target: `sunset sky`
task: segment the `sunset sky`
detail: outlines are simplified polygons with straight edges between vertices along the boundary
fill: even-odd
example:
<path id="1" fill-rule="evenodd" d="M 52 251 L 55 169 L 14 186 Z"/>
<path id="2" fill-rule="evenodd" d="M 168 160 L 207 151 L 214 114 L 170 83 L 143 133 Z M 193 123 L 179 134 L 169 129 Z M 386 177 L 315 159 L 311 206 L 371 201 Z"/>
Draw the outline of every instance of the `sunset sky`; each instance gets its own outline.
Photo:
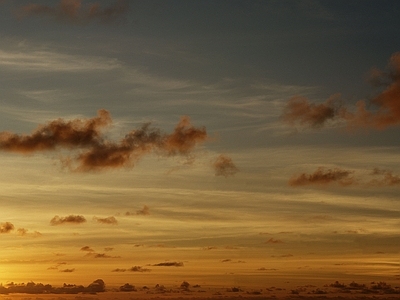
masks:
<path id="1" fill-rule="evenodd" d="M 325 1 L 321 0 L 207 1 L 20 0 L 2 0 L 0 4 L 0 106 L 0 282 L 6 288 L 10 283 L 77 284 L 86 286 L 100 278 L 111 288 L 128 283 L 136 286 L 179 285 L 185 280 L 191 284 L 264 290 L 271 285 L 292 289 L 304 285 L 322 286 L 337 281 L 366 283 L 383 281 L 394 286 L 400 281 L 400 1 Z"/>

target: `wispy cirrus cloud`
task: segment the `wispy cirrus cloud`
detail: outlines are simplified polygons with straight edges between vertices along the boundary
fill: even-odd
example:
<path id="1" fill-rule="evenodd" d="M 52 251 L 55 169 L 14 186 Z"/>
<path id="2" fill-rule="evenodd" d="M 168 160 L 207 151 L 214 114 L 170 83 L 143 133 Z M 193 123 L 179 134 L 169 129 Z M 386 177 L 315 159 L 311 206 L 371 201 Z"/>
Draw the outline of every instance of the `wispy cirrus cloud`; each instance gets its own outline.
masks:
<path id="1" fill-rule="evenodd" d="M 82 0 L 62 0 L 55 6 L 51 6 L 33 3 L 22 6 L 17 9 L 15 13 L 17 18 L 21 19 L 34 16 L 51 18 L 55 20 L 76 24 L 83 25 L 93 21 L 99 21 L 103 23 L 108 23 L 116 21 L 126 14 L 129 8 L 128 1 L 122 0 L 113 1 L 114 3 L 104 8 L 98 3 L 93 3 L 86 5 L 82 5 Z"/>
<path id="2" fill-rule="evenodd" d="M 17 50 L 11 51 L 1 50 L 0 48 L 0 66 L 11 69 L 9 71 L 31 71 L 54 72 L 74 72 L 109 71 L 121 67 L 121 64 L 116 60 L 107 58 L 91 56 L 84 56 L 58 53 L 53 51 L 43 50 L 25 51 Z"/>

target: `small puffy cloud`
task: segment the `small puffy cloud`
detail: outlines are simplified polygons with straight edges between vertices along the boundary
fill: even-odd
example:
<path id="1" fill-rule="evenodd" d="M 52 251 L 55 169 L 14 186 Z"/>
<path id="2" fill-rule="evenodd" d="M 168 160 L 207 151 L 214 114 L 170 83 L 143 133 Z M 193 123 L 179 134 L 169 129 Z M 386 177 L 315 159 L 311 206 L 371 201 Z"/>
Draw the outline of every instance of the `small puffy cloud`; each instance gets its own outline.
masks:
<path id="1" fill-rule="evenodd" d="M 297 176 L 292 177 L 289 182 L 289 185 L 293 186 L 316 185 L 325 185 L 333 183 L 338 183 L 343 186 L 347 186 L 355 183 L 355 179 L 350 176 L 353 172 L 352 171 L 344 170 L 338 168 L 332 169 L 326 169 L 320 166 L 314 173 L 310 174 L 303 173 Z"/>
<path id="2" fill-rule="evenodd" d="M 119 287 L 119 291 L 123 292 L 127 292 L 136 291 L 136 290 L 135 286 L 132 285 L 128 283 L 124 284 L 124 285 Z"/>
<path id="3" fill-rule="evenodd" d="M 324 103 L 318 104 L 311 103 L 307 98 L 303 97 L 296 96 L 291 98 L 286 104 L 282 117 L 283 121 L 292 125 L 298 124 L 316 128 L 321 127 L 328 121 L 336 117 L 339 113 L 340 103 L 338 99 L 340 95 L 335 95 L 330 98 Z"/>
<path id="4" fill-rule="evenodd" d="M 116 218 L 112 216 L 104 218 L 102 218 L 94 217 L 94 221 L 95 220 L 99 223 L 103 224 L 116 225 L 118 224 L 118 222 Z"/>
<path id="5" fill-rule="evenodd" d="M 216 176 L 224 176 L 226 177 L 235 175 L 239 170 L 235 165 L 230 157 L 221 154 L 216 158 L 212 164 Z"/>
<path id="6" fill-rule="evenodd" d="M 87 246 L 85 246 L 80 249 L 81 251 L 94 252 L 94 251 L 91 247 Z"/>
<path id="7" fill-rule="evenodd" d="M 0 223 L 0 233 L 7 233 L 11 232 L 15 228 L 13 224 L 10 222 L 3 222 L 5 223 Z"/>
<path id="8" fill-rule="evenodd" d="M 85 223 L 86 221 L 86 220 L 83 216 L 79 215 L 71 215 L 64 217 L 60 217 L 57 215 L 50 220 L 50 224 L 54 226 L 56 225 L 67 224 L 78 224 Z"/>
<path id="9" fill-rule="evenodd" d="M 130 267 L 132 268 L 128 269 L 128 271 L 135 272 L 148 272 L 152 270 L 145 268 L 144 268 L 140 266 L 133 266 L 135 267 Z"/>
<path id="10" fill-rule="evenodd" d="M 137 210 L 136 213 L 136 215 L 150 215 L 150 208 L 146 205 L 145 204 L 141 210 Z"/>
<path id="11" fill-rule="evenodd" d="M 113 269 L 112 272 L 126 272 L 127 270 L 126 269 L 116 268 L 117 269 Z"/>
<path id="12" fill-rule="evenodd" d="M 105 246 L 104 251 L 109 252 L 109 251 L 113 251 L 115 249 L 112 247 L 106 247 Z"/>
<path id="13" fill-rule="evenodd" d="M 162 262 L 164 263 L 153 264 L 153 266 L 162 266 L 171 267 L 169 266 L 178 267 L 182 267 L 184 266 L 183 262 Z"/>

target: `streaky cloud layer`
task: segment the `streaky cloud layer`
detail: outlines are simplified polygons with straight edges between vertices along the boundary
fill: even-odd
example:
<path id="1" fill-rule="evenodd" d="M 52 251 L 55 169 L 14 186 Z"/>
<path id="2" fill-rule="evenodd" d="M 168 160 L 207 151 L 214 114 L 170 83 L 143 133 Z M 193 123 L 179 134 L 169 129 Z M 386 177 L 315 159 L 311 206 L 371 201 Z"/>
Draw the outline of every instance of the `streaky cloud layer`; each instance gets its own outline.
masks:
<path id="1" fill-rule="evenodd" d="M 82 8 L 82 0 L 61 0 L 57 6 L 50 6 L 32 3 L 20 7 L 16 12 L 17 18 L 21 19 L 32 16 L 41 16 L 50 17 L 60 21 L 68 22 L 76 24 L 86 24 L 92 21 L 97 20 L 104 23 L 115 21 L 126 13 L 129 8 L 128 1 L 120 0 L 109 6 L 104 8 L 101 7 L 99 3 L 92 3 Z"/>

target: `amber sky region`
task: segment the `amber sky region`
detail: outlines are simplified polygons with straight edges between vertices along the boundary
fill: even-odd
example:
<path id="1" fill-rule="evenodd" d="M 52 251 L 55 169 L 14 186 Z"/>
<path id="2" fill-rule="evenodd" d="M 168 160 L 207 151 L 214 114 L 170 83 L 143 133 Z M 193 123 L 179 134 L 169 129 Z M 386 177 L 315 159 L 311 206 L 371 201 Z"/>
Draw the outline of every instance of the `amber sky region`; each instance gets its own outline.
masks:
<path id="1" fill-rule="evenodd" d="M 66 284 L 87 286 L 99 279 L 115 290 L 127 283 L 137 287 L 180 286 L 183 281 L 193 285 L 256 291 L 263 296 L 272 285 L 301 294 L 299 286 L 336 288 L 335 283 L 369 285 L 373 282 L 387 283 L 367 292 L 399 292 L 400 264 L 400 1 L 379 0 L 292 0 L 200 0 L 131 1 L 97 0 L 2 0 L 0 8 L 0 293 L 35 283 L 49 284 L 55 287 Z"/>

